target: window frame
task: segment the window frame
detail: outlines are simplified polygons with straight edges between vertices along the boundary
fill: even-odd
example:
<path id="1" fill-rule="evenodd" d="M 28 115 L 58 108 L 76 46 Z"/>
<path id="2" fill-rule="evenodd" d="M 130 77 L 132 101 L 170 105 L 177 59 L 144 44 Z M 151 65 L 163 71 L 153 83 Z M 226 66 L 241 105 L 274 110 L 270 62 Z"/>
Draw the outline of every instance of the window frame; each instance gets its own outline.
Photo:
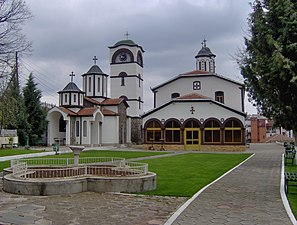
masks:
<path id="1" fill-rule="evenodd" d="M 194 81 L 193 84 L 193 88 L 192 86 L 193 90 L 201 90 L 201 81 Z"/>

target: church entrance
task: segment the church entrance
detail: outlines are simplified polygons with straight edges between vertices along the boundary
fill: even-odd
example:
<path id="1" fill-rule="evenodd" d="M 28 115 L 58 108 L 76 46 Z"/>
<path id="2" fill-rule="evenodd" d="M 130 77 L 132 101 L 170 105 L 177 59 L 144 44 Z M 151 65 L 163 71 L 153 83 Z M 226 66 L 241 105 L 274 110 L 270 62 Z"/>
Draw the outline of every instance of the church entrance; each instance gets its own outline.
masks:
<path id="1" fill-rule="evenodd" d="M 200 150 L 200 129 L 198 128 L 185 128 L 184 133 L 184 138 L 185 150 Z"/>

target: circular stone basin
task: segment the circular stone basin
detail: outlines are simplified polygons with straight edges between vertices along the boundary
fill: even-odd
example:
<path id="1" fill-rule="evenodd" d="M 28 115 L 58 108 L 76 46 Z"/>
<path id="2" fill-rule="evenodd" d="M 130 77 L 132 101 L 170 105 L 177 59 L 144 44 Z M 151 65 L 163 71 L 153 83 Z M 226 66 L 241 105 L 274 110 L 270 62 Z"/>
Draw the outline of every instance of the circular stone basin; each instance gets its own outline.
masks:
<path id="1" fill-rule="evenodd" d="M 108 162 L 102 162 L 100 157 L 96 159 L 97 158 L 89 158 L 88 163 L 76 165 L 58 165 L 51 161 L 53 164 L 41 164 L 43 159 L 23 159 L 12 162 L 12 167 L 10 168 L 4 169 L 3 186 L 4 191 L 15 194 L 30 195 L 59 195 L 77 193 L 86 191 L 101 192 L 123 192 L 130 193 L 150 191 L 156 189 L 156 174 L 147 171 L 147 164 L 127 161 L 121 158 L 108 158 Z M 98 160 L 97 162 L 93 163 L 93 160 Z M 46 157 L 46 161 L 51 160 Z M 62 159 L 65 160 L 68 162 L 68 159 Z"/>
<path id="2" fill-rule="evenodd" d="M 7 192 L 15 194 L 40 196 L 59 195 L 71 194 L 83 192 L 87 191 L 98 192 L 118 192 L 133 193 L 149 191 L 156 189 L 156 174 L 150 172 L 143 176 L 133 177 L 102 177 L 98 176 L 84 177 L 75 177 L 64 179 L 59 178 L 45 179 L 17 179 L 11 174 L 6 175 L 3 180 L 3 190 Z"/>

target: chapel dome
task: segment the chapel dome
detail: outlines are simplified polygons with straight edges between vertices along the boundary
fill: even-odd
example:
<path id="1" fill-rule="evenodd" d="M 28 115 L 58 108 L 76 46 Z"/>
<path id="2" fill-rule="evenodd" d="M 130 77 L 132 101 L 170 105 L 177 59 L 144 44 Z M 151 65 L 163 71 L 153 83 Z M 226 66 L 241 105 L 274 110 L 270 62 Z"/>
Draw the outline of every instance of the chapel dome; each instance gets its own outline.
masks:
<path id="1" fill-rule="evenodd" d="M 62 91 L 57 92 L 59 93 L 70 92 L 82 92 L 77 86 L 74 82 L 69 82 Z"/>
<path id="2" fill-rule="evenodd" d="M 195 58 L 202 57 L 215 57 L 216 55 L 211 52 L 210 48 L 206 46 L 206 41 L 205 39 L 202 43 L 202 47 L 198 53 L 195 57 Z"/>
<path id="3" fill-rule="evenodd" d="M 98 65 L 93 65 L 86 74 L 103 74 L 103 72 Z"/>

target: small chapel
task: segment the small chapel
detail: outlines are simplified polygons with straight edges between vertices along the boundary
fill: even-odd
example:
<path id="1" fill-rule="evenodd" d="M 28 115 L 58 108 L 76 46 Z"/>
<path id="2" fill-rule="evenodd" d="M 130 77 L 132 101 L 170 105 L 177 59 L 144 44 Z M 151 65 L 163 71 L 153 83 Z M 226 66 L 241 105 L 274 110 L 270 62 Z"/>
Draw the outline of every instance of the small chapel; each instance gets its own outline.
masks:
<path id="1" fill-rule="evenodd" d="M 144 149 L 153 150 L 188 150 L 223 151 L 243 151 L 245 147 L 245 128 L 244 123 L 246 115 L 244 104 L 245 88 L 243 84 L 216 73 L 215 55 L 206 44 L 206 40 L 202 41 L 202 46 L 195 57 L 195 69 L 178 75 L 151 88 L 154 98 L 154 107 L 147 112 L 143 113 L 143 55 L 144 51 L 142 47 L 129 39 L 119 41 L 110 47 L 110 75 L 104 73 L 96 63 L 98 58 L 94 57 L 94 64 L 86 73 L 81 75 L 82 79 L 82 91 L 73 81 L 74 74 L 70 73 L 71 81 L 59 93 L 59 105 L 51 109 L 47 114 L 48 126 L 48 144 L 58 143 L 62 145 L 81 145 L 90 146 L 113 145 L 123 145 L 133 143 L 142 144 Z M 108 96 L 108 88 L 110 88 L 110 96 Z"/>
<path id="2" fill-rule="evenodd" d="M 59 105 L 51 109 L 47 114 L 48 127 L 47 138 L 47 144 L 59 143 L 61 145 L 80 145 L 91 146 L 112 145 L 132 143 L 142 143 L 142 120 L 140 116 L 143 112 L 143 48 L 132 41 L 133 40 L 122 40 L 109 47 L 110 51 L 110 76 L 102 71 L 96 62 L 98 58 L 94 57 L 94 64 L 86 73 L 81 75 L 82 79 L 82 90 L 77 86 L 73 80 L 74 74 L 70 74 L 71 80 L 64 89 L 58 92 L 59 96 Z M 108 96 L 108 86 L 110 82 L 110 96 Z"/>

